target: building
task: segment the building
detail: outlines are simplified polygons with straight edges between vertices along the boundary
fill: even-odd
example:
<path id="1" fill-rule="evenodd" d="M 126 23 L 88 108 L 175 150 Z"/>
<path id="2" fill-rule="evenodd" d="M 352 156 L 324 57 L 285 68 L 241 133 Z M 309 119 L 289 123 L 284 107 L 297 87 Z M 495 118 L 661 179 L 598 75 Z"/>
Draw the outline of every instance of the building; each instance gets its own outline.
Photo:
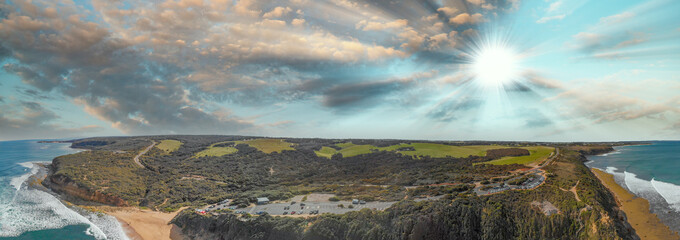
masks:
<path id="1" fill-rule="evenodd" d="M 266 197 L 260 197 L 262 198 L 257 198 L 257 204 L 260 205 L 268 204 L 269 203 L 269 199 Z"/>

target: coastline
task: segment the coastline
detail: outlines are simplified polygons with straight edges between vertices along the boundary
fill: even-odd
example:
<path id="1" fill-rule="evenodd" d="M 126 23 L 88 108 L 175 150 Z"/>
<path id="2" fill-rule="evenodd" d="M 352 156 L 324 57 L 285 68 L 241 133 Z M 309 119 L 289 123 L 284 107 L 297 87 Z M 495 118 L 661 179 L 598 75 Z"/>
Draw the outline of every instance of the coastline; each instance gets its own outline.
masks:
<path id="1" fill-rule="evenodd" d="M 173 224 L 168 224 L 177 214 L 187 208 L 185 207 L 171 213 L 157 212 L 159 211 L 144 210 L 134 207 L 117 207 L 105 205 L 96 206 L 80 205 L 74 204 L 61 198 L 60 194 L 56 194 L 42 184 L 48 174 L 48 166 L 52 162 L 28 162 L 38 166 L 38 171 L 27 176 L 23 182 L 29 182 L 29 187 L 48 193 L 54 196 L 68 208 L 83 216 L 93 213 L 105 214 L 114 218 L 120 225 L 126 237 L 131 240 L 159 239 L 160 240 L 180 240 L 184 239 L 179 228 Z"/>
<path id="2" fill-rule="evenodd" d="M 591 170 L 600 181 L 614 196 L 619 206 L 625 213 L 627 217 L 627 220 L 634 229 L 639 237 L 644 240 L 649 239 L 657 239 L 661 240 L 674 239 L 680 239 L 680 235 L 672 230 L 665 224 L 661 220 L 656 214 L 651 213 L 649 201 L 633 194 L 615 182 L 613 175 L 596 168 L 590 168 Z"/>
<path id="3" fill-rule="evenodd" d="M 183 239 L 177 226 L 169 223 L 177 214 L 186 208 L 182 208 L 174 212 L 167 213 L 149 210 L 144 210 L 134 207 L 123 207 L 99 206 L 93 208 L 106 214 L 115 217 L 122 225 L 128 238 L 132 240 L 150 239 L 167 240 L 179 240 Z"/>

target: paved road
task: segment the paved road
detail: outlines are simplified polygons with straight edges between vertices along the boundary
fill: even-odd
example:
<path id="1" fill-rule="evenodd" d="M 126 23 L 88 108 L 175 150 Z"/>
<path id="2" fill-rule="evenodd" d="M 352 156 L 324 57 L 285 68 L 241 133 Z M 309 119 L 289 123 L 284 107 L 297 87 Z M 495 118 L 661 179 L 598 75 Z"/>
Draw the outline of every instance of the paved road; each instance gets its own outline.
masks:
<path id="1" fill-rule="evenodd" d="M 155 146 L 156 142 L 154 141 L 152 141 L 152 144 L 142 151 L 137 155 L 134 158 L 134 162 L 138 165 L 143 168 L 145 168 L 145 166 L 140 163 L 139 158 L 141 156 L 147 152 L 152 148 Z"/>

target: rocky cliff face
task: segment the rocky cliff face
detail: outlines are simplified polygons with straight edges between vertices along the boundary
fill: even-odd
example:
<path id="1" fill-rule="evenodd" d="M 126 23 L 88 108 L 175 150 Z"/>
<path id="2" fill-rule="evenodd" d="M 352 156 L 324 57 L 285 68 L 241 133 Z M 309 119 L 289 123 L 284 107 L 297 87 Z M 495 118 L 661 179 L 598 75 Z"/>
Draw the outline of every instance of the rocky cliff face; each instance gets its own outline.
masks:
<path id="1" fill-rule="evenodd" d="M 58 174 L 50 174 L 48 177 L 48 181 L 43 181 L 43 184 L 51 189 L 56 192 L 61 193 L 84 200 L 88 201 L 101 203 L 109 205 L 118 206 L 129 206 L 129 204 L 121 198 L 96 191 L 93 191 L 84 187 L 79 186 L 78 184 L 70 179 L 66 176 Z"/>

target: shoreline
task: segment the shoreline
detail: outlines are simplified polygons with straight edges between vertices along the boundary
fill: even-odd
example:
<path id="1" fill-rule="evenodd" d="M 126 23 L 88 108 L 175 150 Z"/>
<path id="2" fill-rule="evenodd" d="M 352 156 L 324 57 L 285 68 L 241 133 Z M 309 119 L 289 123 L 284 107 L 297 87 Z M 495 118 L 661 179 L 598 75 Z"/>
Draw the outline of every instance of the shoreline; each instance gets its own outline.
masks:
<path id="1" fill-rule="evenodd" d="M 169 240 L 181 240 L 183 237 L 177 226 L 169 223 L 177 214 L 187 208 L 185 207 L 173 212 L 167 213 L 149 210 L 144 210 L 134 207 L 124 207 L 102 206 L 97 207 L 93 207 L 97 210 L 114 217 L 118 220 L 123 227 L 128 238 L 132 240 L 150 239 Z"/>
<path id="2" fill-rule="evenodd" d="M 172 213 L 167 213 L 149 210 L 145 210 L 135 207 L 119 207 L 104 205 L 95 206 L 74 204 L 64 199 L 59 194 L 55 193 L 50 189 L 42 185 L 42 181 L 45 180 L 51 162 L 45 161 L 35 161 L 33 162 L 26 162 L 38 166 L 38 171 L 29 175 L 22 183 L 31 181 L 28 186 L 33 189 L 40 190 L 54 196 L 66 207 L 81 215 L 88 213 L 102 213 L 112 217 L 119 223 L 125 236 L 131 240 L 159 239 L 160 240 L 180 240 L 185 239 L 179 228 L 175 224 L 168 224 L 176 215 L 188 207 L 184 207 Z"/>
<path id="3" fill-rule="evenodd" d="M 615 182 L 613 175 L 596 168 L 590 168 L 591 171 L 600 181 L 615 197 L 617 204 L 626 215 L 627 221 L 635 230 L 637 234 L 642 240 L 651 239 L 658 239 L 662 240 L 671 239 L 680 239 L 680 235 L 672 230 L 655 214 L 650 211 L 650 204 L 648 200 L 637 196 L 627 190 Z"/>

